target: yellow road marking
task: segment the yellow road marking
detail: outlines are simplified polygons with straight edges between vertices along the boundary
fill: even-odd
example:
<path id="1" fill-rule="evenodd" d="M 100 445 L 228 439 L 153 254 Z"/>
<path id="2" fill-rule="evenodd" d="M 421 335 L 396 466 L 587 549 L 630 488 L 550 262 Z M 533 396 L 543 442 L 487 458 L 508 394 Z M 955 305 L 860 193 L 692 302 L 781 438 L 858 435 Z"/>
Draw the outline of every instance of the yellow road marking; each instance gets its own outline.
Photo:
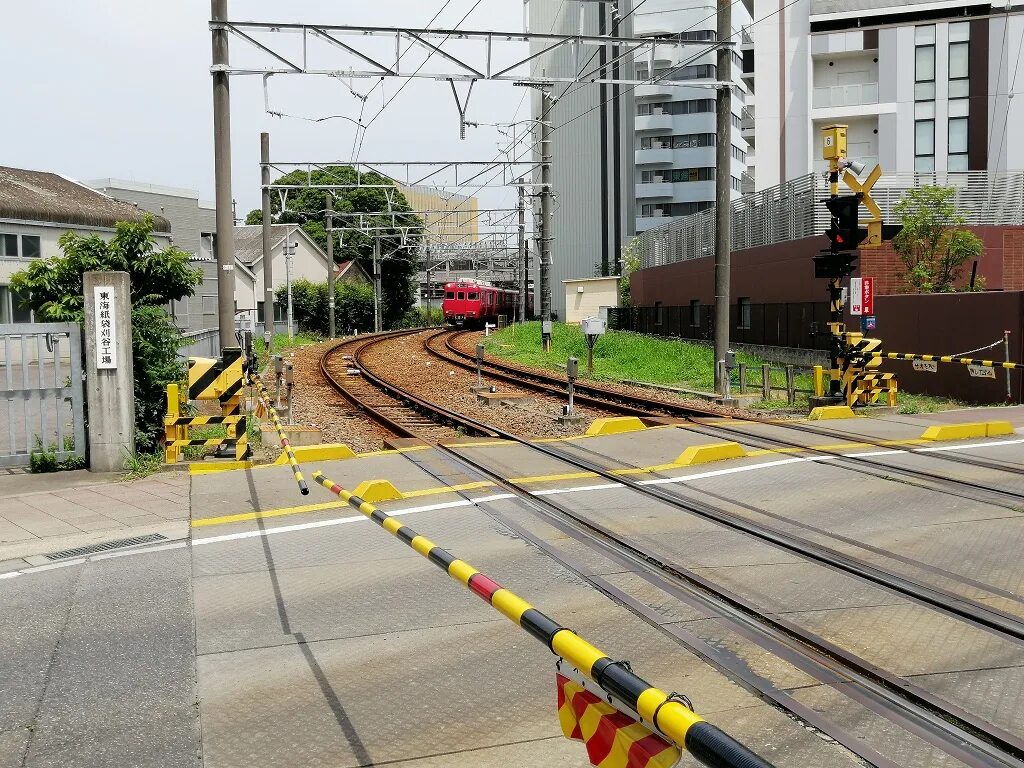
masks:
<path id="1" fill-rule="evenodd" d="M 349 506 L 344 502 L 326 502 L 320 503 L 255 512 L 243 513 L 213 517 L 194 519 L 191 524 L 193 528 L 225 524 L 309 512 L 338 508 Z"/>
<path id="2" fill-rule="evenodd" d="M 451 492 L 455 492 L 493 487 L 495 483 L 488 481 L 478 481 L 457 485 L 436 487 L 402 492 L 404 497 L 408 498 L 433 495 Z"/>

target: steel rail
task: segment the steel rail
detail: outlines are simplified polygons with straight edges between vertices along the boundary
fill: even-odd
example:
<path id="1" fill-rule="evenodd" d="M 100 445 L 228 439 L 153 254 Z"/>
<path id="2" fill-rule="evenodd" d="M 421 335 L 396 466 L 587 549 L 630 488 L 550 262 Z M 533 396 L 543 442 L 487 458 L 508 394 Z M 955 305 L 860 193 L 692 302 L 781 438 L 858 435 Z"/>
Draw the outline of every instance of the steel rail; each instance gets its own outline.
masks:
<path id="1" fill-rule="evenodd" d="M 838 659 L 854 678 L 872 687 L 873 695 L 883 695 L 895 706 L 903 708 L 911 718 L 925 721 L 947 733 L 951 744 L 967 744 L 996 762 L 970 762 L 974 765 L 1020 765 L 1018 759 L 1024 757 L 1024 742 L 1014 735 L 995 727 L 974 715 L 813 635 L 783 619 L 769 617 L 756 607 L 738 596 L 730 596 L 722 589 L 698 575 L 659 561 L 657 557 L 622 540 L 609 530 L 602 533 L 636 557 L 690 582 L 697 588 L 732 600 L 755 622 L 768 625 L 797 643 L 814 647 L 822 657 Z M 831 559 L 827 549 L 785 533 L 735 516 L 716 508 L 636 483 L 578 457 L 568 455 L 545 444 L 532 443 L 502 430 L 468 418 L 482 431 L 489 431 L 493 436 L 514 441 L 663 502 L 747 534 L 825 565 L 879 585 L 974 625 L 1019 641 L 1024 635 L 1024 625 L 979 603 L 977 612 L 971 601 L 845 556 L 841 559 Z M 440 445 L 440 449 L 507 486 L 498 473 L 457 453 L 453 447 Z M 602 531 L 602 527 L 562 508 L 560 513 L 593 530 Z M 539 500 L 528 491 L 520 489 L 518 495 Z M 429 409 L 433 405 L 417 396 L 418 401 Z M 400 388 L 388 385 L 393 391 L 402 392 Z"/>
<path id="2" fill-rule="evenodd" d="M 713 616 L 722 616 L 734 624 L 739 634 L 871 710 L 932 743 L 970 766 L 1022 766 L 1018 759 L 1024 752 L 1024 746 L 1013 734 L 989 733 L 984 722 L 968 714 L 972 722 L 964 723 L 958 709 L 903 680 L 822 639 L 780 616 L 769 616 L 751 602 L 689 570 L 662 560 L 648 551 L 632 545 L 610 529 L 585 518 L 547 496 L 541 497 L 501 479 L 501 475 L 479 461 L 456 452 L 457 446 L 437 446 L 458 463 L 492 478 L 495 484 L 527 502 L 562 531 L 607 552 L 616 561 L 642 569 L 640 574 L 651 584 L 693 606 L 704 608 Z M 556 547 L 500 514 L 488 513 L 636 613 L 636 600 L 613 587 L 609 591 L 602 579 L 579 567 L 575 560 L 558 554 Z M 719 659 L 715 664 L 726 673 L 756 686 L 762 695 L 800 717 L 817 715 L 779 700 L 777 689 L 762 680 L 749 681 L 741 670 Z M 865 744 L 847 738 L 837 739 L 857 754 Z M 687 640 L 659 623 L 658 627 L 696 651 Z M 828 733 L 829 729 L 816 719 L 808 721 Z M 406 458 L 422 466 L 421 461 L 407 454 Z"/>
<path id="3" fill-rule="evenodd" d="M 704 428 L 731 433 L 753 443 L 778 445 L 789 448 L 797 448 L 840 459 L 847 469 L 851 463 L 873 466 L 881 470 L 925 479 L 945 485 L 959 485 L 1011 498 L 1015 509 L 1024 498 L 1024 494 L 983 485 L 918 469 L 898 467 L 865 456 L 850 456 L 820 448 L 811 448 L 798 442 L 776 437 L 751 434 L 740 429 L 719 424 L 707 425 L 696 420 L 703 417 L 731 418 L 711 409 L 624 393 L 594 384 L 577 382 L 573 385 L 576 391 L 575 397 L 579 402 L 603 409 L 641 417 L 657 417 L 661 413 L 683 418 Z M 556 376 L 486 359 L 483 364 L 489 367 L 488 375 L 538 391 L 564 393 L 564 381 Z M 968 458 L 937 452 L 932 457 L 945 461 L 1017 474 L 1024 474 L 1024 469 L 991 462 L 974 457 Z M 745 421 L 835 438 L 835 433 L 810 426 L 757 417 L 744 417 Z M 445 340 L 445 347 L 462 360 L 457 361 L 428 346 L 432 354 L 467 368 L 472 366 L 463 362 L 474 358 L 452 342 L 463 332 L 455 332 Z M 894 450 L 891 445 L 857 437 L 858 442 L 885 450 Z M 630 402 L 639 403 L 641 407 L 629 406 Z"/>

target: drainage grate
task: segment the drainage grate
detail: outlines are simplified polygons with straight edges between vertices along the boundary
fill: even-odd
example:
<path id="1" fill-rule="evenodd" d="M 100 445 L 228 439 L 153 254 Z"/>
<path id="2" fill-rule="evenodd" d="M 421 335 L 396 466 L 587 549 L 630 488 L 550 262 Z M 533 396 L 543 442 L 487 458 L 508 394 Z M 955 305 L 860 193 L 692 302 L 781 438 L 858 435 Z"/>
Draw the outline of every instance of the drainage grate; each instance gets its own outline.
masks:
<path id="1" fill-rule="evenodd" d="M 167 540 L 162 534 L 150 534 L 142 536 L 118 540 L 70 549 L 45 555 L 46 559 L 53 561 L 83 556 L 116 549 Z"/>

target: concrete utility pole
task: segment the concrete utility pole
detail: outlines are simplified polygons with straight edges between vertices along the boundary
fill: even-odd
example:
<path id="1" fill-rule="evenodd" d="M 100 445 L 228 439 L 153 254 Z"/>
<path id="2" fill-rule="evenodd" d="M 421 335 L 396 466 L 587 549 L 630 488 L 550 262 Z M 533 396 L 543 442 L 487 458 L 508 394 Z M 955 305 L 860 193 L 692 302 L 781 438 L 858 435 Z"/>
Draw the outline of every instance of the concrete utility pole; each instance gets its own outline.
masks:
<path id="1" fill-rule="evenodd" d="M 227 30 L 217 29 L 212 32 L 213 96 L 216 226 L 216 246 L 218 270 L 218 317 L 220 345 L 222 349 L 237 346 L 234 326 L 235 280 L 234 269 L 235 253 L 233 236 L 234 224 L 231 175 L 230 112 L 229 74 L 216 68 L 229 65 Z M 227 0 L 211 0 L 211 19 L 216 22 L 227 22 Z"/>
<path id="2" fill-rule="evenodd" d="M 335 306 L 335 266 L 333 252 L 333 195 L 327 191 L 326 195 L 327 247 L 328 275 L 327 279 L 328 289 L 328 300 L 329 330 L 330 338 L 334 339 L 336 335 Z"/>
<path id="3" fill-rule="evenodd" d="M 552 298 L 550 280 L 551 254 L 551 245 L 553 238 L 553 196 L 551 187 L 552 183 L 552 151 L 550 111 L 553 101 L 548 93 L 542 91 L 541 99 L 544 105 L 541 120 L 542 187 L 541 194 L 541 227 L 542 231 L 541 244 L 540 280 L 541 296 L 541 323 L 551 320 L 551 302 Z"/>
<path id="4" fill-rule="evenodd" d="M 273 275 L 271 230 L 272 219 L 271 204 L 271 194 L 268 186 L 270 182 L 269 153 L 269 134 L 264 132 L 261 136 L 261 179 L 263 187 L 262 192 L 262 239 L 263 261 L 264 297 L 264 336 L 267 352 L 270 353 L 275 324 L 274 302 L 275 298 Z"/>
<path id="5" fill-rule="evenodd" d="M 381 305 L 382 301 L 381 290 L 380 255 L 380 238 L 375 236 L 373 244 L 373 265 L 374 307 L 374 331 L 379 333 L 382 329 L 382 320 Z"/>
<path id="6" fill-rule="evenodd" d="M 716 151 L 715 266 L 715 307 L 714 340 L 716 392 L 724 396 L 726 391 L 724 377 L 727 373 L 717 363 L 725 359 L 729 348 L 730 328 L 730 257 L 731 161 L 732 100 L 731 67 L 732 47 L 724 44 L 732 37 L 731 22 L 731 0 L 718 0 L 717 13 L 717 40 L 719 44 L 717 59 L 717 80 L 726 84 L 717 91 L 716 127 L 717 137 Z"/>
<path id="7" fill-rule="evenodd" d="M 291 230 L 286 239 L 284 245 L 286 276 L 287 304 L 287 319 L 288 337 L 291 341 L 294 337 L 294 324 L 292 283 L 291 276 L 292 256 L 295 246 L 289 242 L 289 238 L 294 234 L 294 230 Z"/>
<path id="8" fill-rule="evenodd" d="M 518 321 L 521 323 L 525 322 L 528 284 L 528 278 L 526 266 L 525 212 L 525 196 L 524 179 L 520 177 L 518 187 L 518 279 L 519 285 L 518 308 Z"/>
<path id="9" fill-rule="evenodd" d="M 427 322 L 430 323 L 432 319 L 432 288 L 431 263 L 431 254 L 429 240 L 425 246 L 425 274 L 427 286 L 426 291 Z"/>

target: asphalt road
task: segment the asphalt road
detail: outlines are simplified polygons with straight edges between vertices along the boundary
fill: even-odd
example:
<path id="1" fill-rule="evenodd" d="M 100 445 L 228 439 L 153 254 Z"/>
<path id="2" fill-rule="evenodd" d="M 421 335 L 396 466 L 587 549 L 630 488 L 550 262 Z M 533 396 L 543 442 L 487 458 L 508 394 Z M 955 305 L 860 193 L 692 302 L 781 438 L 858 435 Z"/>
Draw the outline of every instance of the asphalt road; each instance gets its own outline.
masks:
<path id="1" fill-rule="evenodd" d="M 4 583 L 0 630 L 5 645 L 0 656 L 0 766 L 21 768 L 139 766 L 194 766 L 200 763 L 199 716 L 195 679 L 194 635 L 189 552 L 184 548 L 134 557 L 123 557 L 28 574 Z"/>

